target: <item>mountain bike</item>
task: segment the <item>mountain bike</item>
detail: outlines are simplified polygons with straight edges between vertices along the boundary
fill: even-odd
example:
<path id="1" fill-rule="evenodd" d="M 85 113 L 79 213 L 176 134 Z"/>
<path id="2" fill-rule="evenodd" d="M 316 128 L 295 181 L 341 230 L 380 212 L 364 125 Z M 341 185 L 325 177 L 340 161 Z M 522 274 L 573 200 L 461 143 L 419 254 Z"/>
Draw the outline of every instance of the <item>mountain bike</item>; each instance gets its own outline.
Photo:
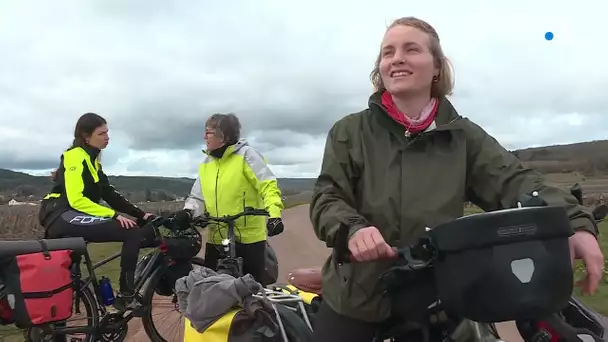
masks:
<path id="1" fill-rule="evenodd" d="M 288 293 L 268 287 L 264 289 L 254 296 L 258 298 L 268 300 L 274 310 L 275 316 L 283 341 L 288 342 L 293 342 L 295 337 L 299 341 L 310 341 L 312 333 L 312 326 L 306 311 L 303 300 L 300 296 Z M 216 271 L 221 274 L 228 274 L 236 278 L 243 277 L 243 258 L 236 255 L 236 220 L 244 216 L 269 216 L 269 213 L 263 209 L 255 209 L 251 207 L 245 207 L 243 211 L 234 215 L 229 215 L 218 217 L 210 216 L 207 212 L 205 215 L 193 219 L 192 224 L 199 226 L 211 224 L 226 225 L 227 235 L 221 242 L 222 248 Z"/>
<path id="2" fill-rule="evenodd" d="M 105 305 L 95 270 L 104 265 L 120 257 L 120 252 L 110 256 L 94 264 L 87 250 L 87 242 L 81 238 L 66 238 L 42 240 L 49 250 L 70 249 L 75 256 L 71 269 L 74 293 L 74 305 L 73 316 L 81 316 L 84 307 L 85 325 L 71 325 L 72 318 L 63 322 L 30 327 L 22 331 L 25 342 L 36 342 L 51 341 L 55 336 L 78 335 L 67 340 L 71 342 L 119 342 L 125 340 L 128 332 L 128 324 L 134 317 L 141 317 L 145 330 L 151 341 L 158 342 L 166 341 L 161 335 L 152 318 L 152 298 L 162 277 L 168 274 L 175 265 L 183 262 L 184 246 L 189 246 L 191 255 L 196 255 L 202 246 L 201 236 L 195 226 L 178 232 L 166 229 L 170 220 L 162 217 L 155 217 L 147 222 L 141 229 L 151 228 L 154 232 L 156 248 L 138 263 L 135 278 L 135 287 L 136 299 L 142 306 L 134 310 L 119 311 Z M 0 242 L 0 256 L 17 255 L 38 252 L 42 252 L 40 240 Z M 202 266 L 203 258 L 189 256 L 185 261 L 190 265 Z M 82 256 L 88 275 L 84 278 L 81 273 Z M 0 291 L 0 300 L 8 295 L 7 290 L 3 287 Z M 139 294 L 143 289 L 143 297 Z M 4 333 L 3 338 L 9 338 Z"/>

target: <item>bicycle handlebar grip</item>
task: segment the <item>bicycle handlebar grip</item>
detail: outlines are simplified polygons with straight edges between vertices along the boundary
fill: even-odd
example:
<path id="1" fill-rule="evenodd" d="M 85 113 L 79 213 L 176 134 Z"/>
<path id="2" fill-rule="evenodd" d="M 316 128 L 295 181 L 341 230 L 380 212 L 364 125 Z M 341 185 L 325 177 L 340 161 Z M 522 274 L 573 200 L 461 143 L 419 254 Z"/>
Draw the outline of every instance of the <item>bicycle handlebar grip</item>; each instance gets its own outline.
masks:
<path id="1" fill-rule="evenodd" d="M 349 250 L 346 251 L 341 253 L 337 253 L 336 256 L 338 262 L 341 263 L 345 264 L 354 263 L 358 263 L 362 262 L 355 259 L 355 258 Z M 395 256 L 391 257 L 385 257 L 379 258 L 372 261 L 387 260 L 395 260 L 399 258 L 399 254 L 400 254 L 399 250 L 395 247 L 392 247 L 393 251 L 395 252 Z"/>

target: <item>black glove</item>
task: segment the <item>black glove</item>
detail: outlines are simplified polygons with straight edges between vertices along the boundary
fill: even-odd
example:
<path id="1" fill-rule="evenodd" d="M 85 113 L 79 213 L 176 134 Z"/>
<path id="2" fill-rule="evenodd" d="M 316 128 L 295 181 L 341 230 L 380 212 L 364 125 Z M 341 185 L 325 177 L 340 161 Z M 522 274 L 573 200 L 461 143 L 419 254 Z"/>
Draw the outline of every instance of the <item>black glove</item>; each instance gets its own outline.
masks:
<path id="1" fill-rule="evenodd" d="M 268 236 L 274 236 L 279 234 L 283 232 L 284 230 L 284 225 L 281 219 L 282 218 L 269 218 L 267 224 L 267 228 Z"/>
<path id="2" fill-rule="evenodd" d="M 190 223 L 192 219 L 192 213 L 191 211 L 187 209 L 183 209 L 174 213 L 172 223 L 173 229 L 179 230 L 183 230 L 188 228 Z"/>

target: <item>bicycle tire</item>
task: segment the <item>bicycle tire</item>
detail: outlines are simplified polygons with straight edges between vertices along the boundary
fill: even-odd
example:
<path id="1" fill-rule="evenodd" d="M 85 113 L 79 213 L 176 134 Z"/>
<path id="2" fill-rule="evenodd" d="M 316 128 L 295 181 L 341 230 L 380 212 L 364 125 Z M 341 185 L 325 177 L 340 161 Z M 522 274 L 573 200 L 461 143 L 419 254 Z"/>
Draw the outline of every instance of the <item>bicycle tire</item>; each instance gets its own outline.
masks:
<path id="1" fill-rule="evenodd" d="M 171 341 L 166 341 L 158 331 L 155 326 L 152 317 L 152 311 L 150 308 L 142 317 L 142 324 L 147 335 L 152 342 L 173 342 Z M 155 289 L 157 285 L 160 281 L 162 276 L 163 276 L 162 272 L 154 272 L 154 273 L 149 280 L 143 293 L 143 303 L 151 303 L 153 297 L 155 293 Z M 190 260 L 192 265 L 200 266 L 204 266 L 204 259 L 199 257 L 195 257 Z"/>

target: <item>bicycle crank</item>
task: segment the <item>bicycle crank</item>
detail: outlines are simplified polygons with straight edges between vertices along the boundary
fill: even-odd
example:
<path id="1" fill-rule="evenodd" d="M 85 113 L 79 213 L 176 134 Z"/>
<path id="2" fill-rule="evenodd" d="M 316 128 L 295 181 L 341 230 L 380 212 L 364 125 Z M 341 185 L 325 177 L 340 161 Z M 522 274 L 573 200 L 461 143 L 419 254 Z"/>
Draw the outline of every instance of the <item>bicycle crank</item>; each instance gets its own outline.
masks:
<path id="1" fill-rule="evenodd" d="M 121 342 L 125 340 L 128 332 L 128 321 L 124 320 L 124 318 L 121 313 L 109 313 L 101 320 L 100 325 L 101 337 L 100 341 L 105 342 Z M 115 327 L 110 328 L 113 324 Z M 122 321 L 122 323 L 118 323 Z"/>

